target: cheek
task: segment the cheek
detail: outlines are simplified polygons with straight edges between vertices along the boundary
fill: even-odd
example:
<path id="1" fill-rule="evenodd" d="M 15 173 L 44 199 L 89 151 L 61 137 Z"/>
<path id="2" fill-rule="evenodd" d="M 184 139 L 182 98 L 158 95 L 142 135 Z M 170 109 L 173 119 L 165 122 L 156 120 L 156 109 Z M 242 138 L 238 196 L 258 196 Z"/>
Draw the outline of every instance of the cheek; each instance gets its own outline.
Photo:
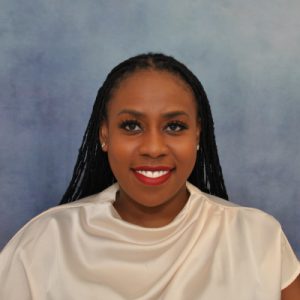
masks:
<path id="1" fill-rule="evenodd" d="M 196 151 L 197 144 L 196 140 L 194 138 L 190 138 L 185 141 L 186 142 L 182 141 L 174 143 L 173 142 L 172 149 L 175 156 L 178 161 L 179 162 L 183 164 L 183 167 L 190 168 L 194 166 L 196 160 L 197 150 Z"/>
<path id="2" fill-rule="evenodd" d="M 135 147 L 134 143 L 130 142 L 128 142 L 128 139 L 123 139 L 120 137 L 116 138 L 112 137 L 109 142 L 108 155 L 109 162 L 114 173 L 115 172 L 119 172 L 121 168 L 119 168 L 125 166 L 129 165 L 135 152 Z"/>

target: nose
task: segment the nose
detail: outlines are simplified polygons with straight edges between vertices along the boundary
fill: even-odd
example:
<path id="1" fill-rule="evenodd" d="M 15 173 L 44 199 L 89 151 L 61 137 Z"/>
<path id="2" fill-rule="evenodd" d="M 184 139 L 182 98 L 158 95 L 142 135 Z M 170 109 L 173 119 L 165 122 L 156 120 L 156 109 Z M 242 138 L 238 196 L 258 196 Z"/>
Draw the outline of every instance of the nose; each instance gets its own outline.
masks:
<path id="1" fill-rule="evenodd" d="M 139 151 L 141 155 L 146 156 L 153 158 L 156 158 L 164 156 L 168 153 L 168 146 L 166 140 L 166 138 L 163 133 L 158 130 L 152 130 L 145 134 L 144 135 L 140 145 Z"/>

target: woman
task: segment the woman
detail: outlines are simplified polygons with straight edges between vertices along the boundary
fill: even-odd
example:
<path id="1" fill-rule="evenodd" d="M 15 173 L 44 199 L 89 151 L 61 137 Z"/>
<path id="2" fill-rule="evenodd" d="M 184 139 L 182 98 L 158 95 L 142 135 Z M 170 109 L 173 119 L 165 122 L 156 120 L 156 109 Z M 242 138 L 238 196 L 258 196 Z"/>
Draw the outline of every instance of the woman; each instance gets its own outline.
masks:
<path id="1" fill-rule="evenodd" d="M 72 180 L 62 200 L 63 205 L 49 210 L 34 219 L 18 232 L 2 252 L 0 258 L 0 299 L 217 299 L 278 299 L 291 300 L 300 299 L 300 265 L 277 221 L 259 210 L 240 207 L 227 201 L 227 194 L 218 157 L 210 108 L 206 95 L 198 79 L 182 64 L 171 57 L 160 54 L 147 54 L 130 58 L 113 69 L 99 90 L 90 120 L 79 153 Z"/>

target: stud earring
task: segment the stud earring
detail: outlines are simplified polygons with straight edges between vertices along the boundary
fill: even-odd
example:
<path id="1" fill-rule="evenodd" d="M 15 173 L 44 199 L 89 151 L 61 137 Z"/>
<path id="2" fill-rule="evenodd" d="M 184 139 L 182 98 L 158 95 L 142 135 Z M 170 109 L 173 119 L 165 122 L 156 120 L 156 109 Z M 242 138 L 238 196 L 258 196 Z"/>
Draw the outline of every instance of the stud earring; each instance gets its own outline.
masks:
<path id="1" fill-rule="evenodd" d="M 104 142 L 100 144 L 102 145 L 101 146 L 102 150 L 103 150 L 103 149 L 106 145 L 106 143 Z"/>
<path id="2" fill-rule="evenodd" d="M 198 144 L 196 148 L 197 150 L 198 151 L 199 151 L 199 147 L 200 148 Z"/>

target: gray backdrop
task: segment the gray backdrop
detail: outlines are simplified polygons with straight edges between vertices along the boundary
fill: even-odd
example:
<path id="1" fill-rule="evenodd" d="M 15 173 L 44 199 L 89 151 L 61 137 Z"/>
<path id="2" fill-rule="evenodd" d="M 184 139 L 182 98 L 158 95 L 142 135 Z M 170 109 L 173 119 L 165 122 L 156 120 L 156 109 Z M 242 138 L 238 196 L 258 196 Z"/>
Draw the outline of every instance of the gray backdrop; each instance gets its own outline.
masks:
<path id="1" fill-rule="evenodd" d="M 226 182 L 232 201 L 262 209 L 276 217 L 281 223 L 294 249 L 300 254 L 300 184 L 299 180 L 300 158 L 299 120 L 300 70 L 300 1 L 256 0 L 252 1 L 224 0 L 183 1 L 179 0 L 155 1 L 45 0 L 1 0 L 0 9 L 0 173 L 0 248 L 28 220 L 42 211 L 58 203 L 68 183 L 96 93 L 109 70 L 123 59 L 142 52 L 157 51 L 173 55 L 188 65 L 201 80 L 209 96 L 215 121 L 217 141 Z"/>

